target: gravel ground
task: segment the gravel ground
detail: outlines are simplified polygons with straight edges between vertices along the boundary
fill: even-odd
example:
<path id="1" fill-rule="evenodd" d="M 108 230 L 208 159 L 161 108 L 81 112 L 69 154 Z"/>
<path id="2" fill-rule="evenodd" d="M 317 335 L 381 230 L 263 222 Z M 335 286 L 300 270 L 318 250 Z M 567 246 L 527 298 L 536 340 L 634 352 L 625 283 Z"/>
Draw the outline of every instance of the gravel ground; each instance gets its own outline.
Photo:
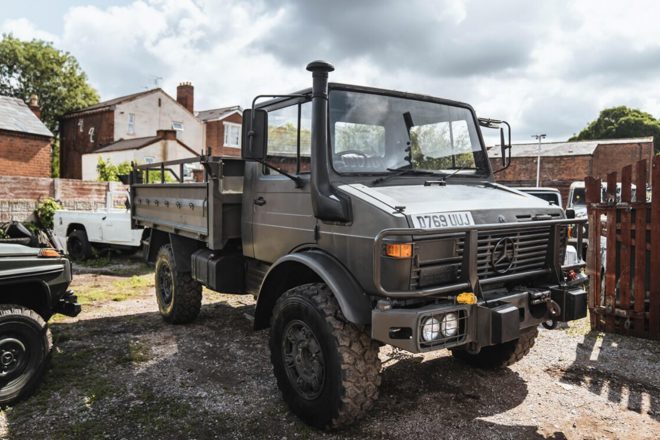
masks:
<path id="1" fill-rule="evenodd" d="M 250 296 L 223 295 L 206 291 L 201 315 L 192 325 L 167 326 L 158 315 L 149 270 L 137 265 L 131 278 L 131 267 L 116 269 L 120 276 L 88 268 L 75 276 L 73 287 L 87 303 L 79 318 L 57 318 L 51 325 L 55 343 L 52 360 L 42 385 L 30 399 L 0 413 L 0 437 L 15 439 L 56 438 L 182 438 L 279 439 L 338 438 L 356 439 L 461 438 L 581 439 L 620 438 L 658 438 L 660 434 L 660 343 L 587 331 L 584 319 L 563 330 L 542 331 L 531 354 L 513 367 L 499 371 L 480 371 L 454 360 L 447 351 L 415 356 L 383 347 L 380 354 L 384 367 L 380 400 L 361 423 L 340 432 L 322 432 L 309 428 L 294 417 L 282 401 L 271 371 L 266 331 L 252 332 L 250 318 L 255 304 Z"/>

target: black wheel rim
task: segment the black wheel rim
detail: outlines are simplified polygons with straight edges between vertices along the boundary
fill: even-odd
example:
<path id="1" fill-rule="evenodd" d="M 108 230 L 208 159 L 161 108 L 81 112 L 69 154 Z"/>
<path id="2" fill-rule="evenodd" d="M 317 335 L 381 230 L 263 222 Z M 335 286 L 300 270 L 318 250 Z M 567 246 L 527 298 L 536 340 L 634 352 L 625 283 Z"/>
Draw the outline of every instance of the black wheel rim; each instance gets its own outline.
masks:
<path id="1" fill-rule="evenodd" d="M 6 381 L 18 376 L 24 371 L 29 357 L 26 345 L 19 338 L 11 336 L 3 336 L 0 340 L 0 379 Z"/>
<path id="2" fill-rule="evenodd" d="M 324 388 L 325 378 L 325 364 L 322 349 L 316 337 L 310 327 L 305 323 L 299 320 L 293 320 L 287 324 L 284 330 L 281 348 L 283 360 L 288 379 L 295 391 L 302 397 L 308 400 L 312 400 L 318 397 Z"/>
<path id="3" fill-rule="evenodd" d="M 158 275 L 159 294 L 164 305 L 169 305 L 172 300 L 172 289 L 173 285 L 172 274 L 170 269 L 168 265 L 164 264 L 160 268 Z"/>

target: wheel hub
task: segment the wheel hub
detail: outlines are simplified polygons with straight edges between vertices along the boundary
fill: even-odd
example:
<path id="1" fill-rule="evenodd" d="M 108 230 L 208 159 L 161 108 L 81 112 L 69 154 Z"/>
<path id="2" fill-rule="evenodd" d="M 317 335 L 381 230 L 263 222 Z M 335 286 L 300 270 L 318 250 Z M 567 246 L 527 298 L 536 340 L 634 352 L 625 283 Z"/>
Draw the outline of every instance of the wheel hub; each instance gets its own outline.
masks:
<path id="1" fill-rule="evenodd" d="M 325 380 L 325 364 L 321 347 L 313 332 L 306 323 L 295 319 L 289 323 L 284 332 L 284 338 L 282 342 L 282 353 L 288 378 L 295 390 L 306 399 L 311 400 L 319 396 L 322 392 Z"/>
<path id="2" fill-rule="evenodd" d="M 159 283 L 160 293 L 162 300 L 165 305 L 170 305 L 172 298 L 172 284 L 173 286 L 171 270 L 168 266 L 164 265 L 160 270 L 158 275 Z"/>
<path id="3" fill-rule="evenodd" d="M 5 338 L 0 341 L 0 378 L 5 378 L 21 371 L 24 365 L 27 351 L 24 344 L 20 340 L 13 338 Z"/>

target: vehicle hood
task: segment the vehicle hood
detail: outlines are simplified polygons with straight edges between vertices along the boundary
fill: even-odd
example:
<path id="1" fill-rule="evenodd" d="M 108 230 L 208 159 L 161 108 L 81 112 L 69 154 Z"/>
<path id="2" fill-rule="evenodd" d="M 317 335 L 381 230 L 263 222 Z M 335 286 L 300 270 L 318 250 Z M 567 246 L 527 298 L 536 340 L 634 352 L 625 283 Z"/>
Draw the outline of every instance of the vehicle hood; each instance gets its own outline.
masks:
<path id="1" fill-rule="evenodd" d="M 35 248 L 22 245 L 18 244 L 6 243 L 0 243 L 0 257 L 21 256 L 35 256 L 39 254 L 39 248 Z"/>
<path id="2" fill-rule="evenodd" d="M 563 216 L 561 209 L 541 199 L 504 186 L 488 182 L 484 182 L 477 184 L 455 184 L 449 183 L 445 186 L 404 185 L 396 186 L 370 187 L 360 184 L 350 185 L 353 194 L 360 193 L 364 196 L 365 200 L 374 199 L 394 210 L 400 211 L 409 216 L 420 214 L 444 212 L 487 212 L 496 213 L 495 217 L 490 215 L 474 217 L 478 224 L 502 221 L 496 216 L 508 212 L 513 215 L 505 215 L 505 221 L 520 221 L 515 218 L 515 214 L 525 213 L 533 215 L 540 214 L 554 214 L 553 217 Z"/>

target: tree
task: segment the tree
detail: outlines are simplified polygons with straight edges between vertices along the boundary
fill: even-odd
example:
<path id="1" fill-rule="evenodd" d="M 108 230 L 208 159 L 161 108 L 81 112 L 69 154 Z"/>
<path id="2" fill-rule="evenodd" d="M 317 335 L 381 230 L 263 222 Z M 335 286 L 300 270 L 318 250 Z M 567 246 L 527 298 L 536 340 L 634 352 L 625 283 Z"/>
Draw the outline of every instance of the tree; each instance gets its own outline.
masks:
<path id="1" fill-rule="evenodd" d="M 656 152 L 660 152 L 660 120 L 656 119 L 650 114 L 637 109 L 629 108 L 625 106 L 619 106 L 602 110 L 598 118 L 594 121 L 590 122 L 586 128 L 576 135 L 569 139 L 570 141 L 581 140 L 629 138 L 634 137 L 653 136 Z"/>
<path id="2" fill-rule="evenodd" d="M 98 181 L 120 181 L 119 176 L 129 174 L 132 168 L 129 162 L 127 161 L 122 162 L 116 165 L 112 164 L 110 158 L 106 161 L 100 156 L 99 156 L 97 164 Z"/>
<path id="3" fill-rule="evenodd" d="M 0 43 L 0 95 L 16 97 L 27 103 L 33 94 L 38 96 L 41 107 L 41 116 L 44 123 L 53 133 L 57 133 L 59 118 L 65 113 L 92 105 L 99 101 L 98 93 L 87 83 L 87 77 L 73 56 L 57 49 L 51 43 L 39 40 L 23 41 L 3 33 Z M 59 163 L 59 151 L 54 149 L 60 144 L 56 140 L 54 144 L 53 161 Z M 59 167 L 53 167 L 53 175 L 58 176 Z"/>

